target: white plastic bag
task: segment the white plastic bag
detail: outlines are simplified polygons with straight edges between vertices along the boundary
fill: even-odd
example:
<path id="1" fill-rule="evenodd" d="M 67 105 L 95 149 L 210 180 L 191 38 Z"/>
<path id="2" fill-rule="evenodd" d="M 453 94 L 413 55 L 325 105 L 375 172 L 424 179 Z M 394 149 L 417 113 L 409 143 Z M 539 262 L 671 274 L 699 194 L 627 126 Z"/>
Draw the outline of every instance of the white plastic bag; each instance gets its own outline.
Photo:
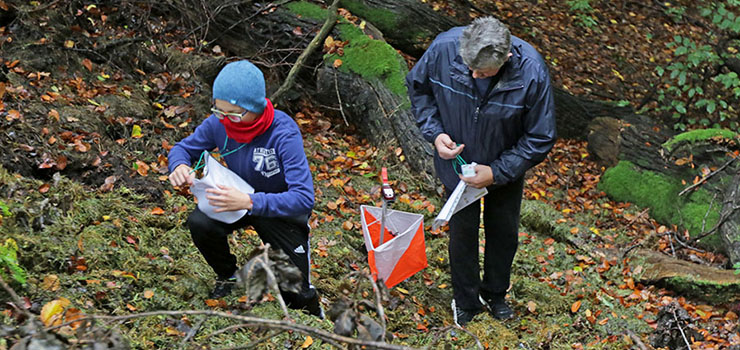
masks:
<path id="1" fill-rule="evenodd" d="M 210 188 L 218 188 L 218 185 L 234 188 L 244 193 L 250 194 L 254 192 L 254 188 L 243 179 L 233 172 L 221 164 L 212 156 L 206 152 L 202 178 L 194 180 L 193 184 L 190 188 L 191 192 L 195 195 L 198 201 L 198 208 L 207 216 L 215 220 L 230 224 L 236 222 L 247 213 L 246 209 L 234 211 L 228 211 L 216 213 L 214 209 L 218 208 L 209 204 L 209 200 L 205 197 L 208 193 L 205 191 Z"/>
<path id="2" fill-rule="evenodd" d="M 451 216 L 484 196 L 488 193 L 487 188 L 484 187 L 480 189 L 473 187 L 462 181 L 460 181 L 435 219 L 432 228 L 434 230 L 446 224 L 451 218 Z"/>

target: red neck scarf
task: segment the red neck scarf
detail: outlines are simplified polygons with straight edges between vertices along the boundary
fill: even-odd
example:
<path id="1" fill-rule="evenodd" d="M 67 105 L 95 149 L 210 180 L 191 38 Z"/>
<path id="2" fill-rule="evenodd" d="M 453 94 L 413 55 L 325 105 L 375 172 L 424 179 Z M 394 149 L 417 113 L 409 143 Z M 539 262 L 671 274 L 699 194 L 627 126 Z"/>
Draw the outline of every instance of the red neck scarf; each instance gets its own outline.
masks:
<path id="1" fill-rule="evenodd" d="M 256 137 L 262 134 L 271 126 L 274 119 L 274 108 L 270 100 L 266 99 L 267 103 L 263 113 L 253 121 L 248 123 L 242 122 L 237 123 L 233 122 L 227 117 L 219 121 L 224 125 L 226 133 L 228 137 L 235 140 L 240 143 L 249 143 Z"/>

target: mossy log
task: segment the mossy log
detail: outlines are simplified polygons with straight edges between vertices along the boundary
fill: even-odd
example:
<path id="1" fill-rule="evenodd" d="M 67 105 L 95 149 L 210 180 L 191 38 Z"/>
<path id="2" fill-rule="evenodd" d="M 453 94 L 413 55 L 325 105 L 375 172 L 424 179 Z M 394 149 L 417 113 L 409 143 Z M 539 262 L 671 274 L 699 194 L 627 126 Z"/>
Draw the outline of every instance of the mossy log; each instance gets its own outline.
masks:
<path id="1" fill-rule="evenodd" d="M 737 211 L 740 206 L 740 191 L 736 190 L 740 183 L 737 175 L 739 167 L 727 155 L 736 145 L 736 134 L 723 129 L 707 129 L 678 134 L 664 124 L 658 124 L 644 116 L 630 114 L 619 118 L 596 118 L 588 126 L 589 153 L 599 162 L 611 168 L 601 177 L 600 188 L 615 200 L 632 202 L 651 209 L 651 216 L 663 224 L 676 225 L 682 230 L 688 230 L 695 244 L 702 248 L 721 252 L 728 255 L 733 264 L 740 260 L 740 215 Z M 695 180 L 704 176 L 706 180 L 692 188 L 688 189 Z M 703 168 L 717 170 L 711 177 Z"/>
<path id="2" fill-rule="evenodd" d="M 438 34 L 460 24 L 456 19 L 442 15 L 427 4 L 417 0 L 397 0 L 393 1 L 381 0 L 341 0 L 340 5 L 348 10 L 354 15 L 364 19 L 378 28 L 383 34 L 385 39 L 394 47 L 412 56 L 420 57 L 431 41 Z"/>
<path id="3" fill-rule="evenodd" d="M 691 295 L 713 303 L 732 303 L 740 300 L 740 276 L 729 270 L 723 270 L 676 259 L 661 253 L 645 249 L 638 249 L 631 255 L 634 262 L 643 266 L 643 272 L 638 281 L 644 283 L 665 286 L 683 295 Z"/>
<path id="4" fill-rule="evenodd" d="M 621 261 L 626 254 L 631 258 L 631 264 L 640 265 L 643 272 L 638 279 L 642 283 L 663 286 L 684 295 L 698 298 L 711 303 L 722 303 L 740 300 L 740 275 L 736 275 L 733 271 L 697 264 L 674 258 L 658 252 L 646 249 L 627 250 L 609 249 L 600 249 L 596 247 L 589 241 L 571 233 L 569 225 L 556 223 L 563 218 L 561 213 L 544 203 L 538 201 L 526 200 L 522 202 L 521 217 L 521 225 L 533 231 L 532 233 L 550 236 L 560 242 L 566 243 L 597 261 L 603 259 Z"/>

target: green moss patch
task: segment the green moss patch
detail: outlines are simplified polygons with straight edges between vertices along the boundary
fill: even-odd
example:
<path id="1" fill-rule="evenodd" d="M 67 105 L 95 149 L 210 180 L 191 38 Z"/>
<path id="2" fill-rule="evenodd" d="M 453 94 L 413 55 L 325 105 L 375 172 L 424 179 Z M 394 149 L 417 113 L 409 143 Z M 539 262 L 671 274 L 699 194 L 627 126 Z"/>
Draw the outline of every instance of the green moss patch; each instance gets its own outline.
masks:
<path id="1" fill-rule="evenodd" d="M 286 8 L 297 15 L 311 19 L 319 20 L 326 19 L 327 14 L 327 10 L 315 4 L 305 1 L 299 1 L 295 2 L 291 2 L 285 5 Z"/>
<path id="2" fill-rule="evenodd" d="M 685 197 L 678 197 L 678 194 L 684 187 L 679 180 L 649 171 L 640 171 L 630 161 L 621 161 L 618 165 L 606 171 L 600 181 L 599 188 L 604 191 L 614 200 L 634 203 L 642 207 L 650 208 L 650 215 L 658 221 L 667 224 L 675 224 L 688 230 L 691 235 L 695 236 L 713 227 L 719 219 L 719 203 L 714 203 L 711 208 L 712 196 L 706 191 L 701 189 L 697 190 Z M 701 241 L 703 246 L 717 250 L 722 243 L 717 234 L 712 234 Z"/>
<path id="3" fill-rule="evenodd" d="M 731 139 L 735 138 L 739 135 L 731 130 L 715 128 L 710 129 L 704 129 L 694 130 L 682 133 L 675 136 L 670 139 L 663 144 L 663 147 L 671 151 L 677 144 L 685 142 L 688 143 L 693 143 L 698 141 L 707 140 L 715 138 Z"/>
<path id="4" fill-rule="evenodd" d="M 390 33 L 398 31 L 398 22 L 394 13 L 388 10 L 370 8 L 360 1 L 354 0 L 343 0 L 340 4 L 355 15 L 362 17 L 376 26 L 382 31 L 386 33 Z"/>
<path id="5" fill-rule="evenodd" d="M 408 71 L 404 60 L 392 46 L 381 40 L 375 40 L 365 34 L 362 30 L 346 20 L 342 18 L 336 28 L 339 33 L 339 39 L 348 43 L 343 49 L 343 55 L 333 54 L 325 56 L 325 62 L 331 66 L 337 58 L 343 62 L 339 69 L 344 72 L 352 72 L 368 80 L 378 79 L 394 93 L 400 96 L 406 96 L 405 77 Z M 366 16 L 375 25 L 382 30 L 396 30 L 396 20 L 390 11 L 371 9 L 358 1 L 346 1 L 341 3 L 353 12 L 356 10 L 362 15 Z M 325 19 L 328 11 L 315 4 L 304 1 L 297 1 L 286 5 L 290 11 L 300 16 L 317 20 Z"/>
<path id="6" fill-rule="evenodd" d="M 378 79 L 395 94 L 402 96 L 406 96 L 405 76 L 408 71 L 402 58 L 391 45 L 383 41 L 373 39 L 364 34 L 359 28 L 349 23 L 343 23 L 338 26 L 342 40 L 350 41 L 348 45 L 344 47 L 344 55 L 340 56 L 336 54 L 326 55 L 327 62 L 332 62 L 336 59 L 341 59 L 343 63 L 339 69 L 343 71 L 350 71 L 359 75 L 368 80 Z"/>

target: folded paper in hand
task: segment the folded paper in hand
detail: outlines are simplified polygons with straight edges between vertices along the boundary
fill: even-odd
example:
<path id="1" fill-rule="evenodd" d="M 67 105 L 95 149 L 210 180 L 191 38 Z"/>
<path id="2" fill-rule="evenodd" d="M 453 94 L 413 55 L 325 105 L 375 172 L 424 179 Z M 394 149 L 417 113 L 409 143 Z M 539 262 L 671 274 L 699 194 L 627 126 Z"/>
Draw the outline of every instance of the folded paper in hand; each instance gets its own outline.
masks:
<path id="1" fill-rule="evenodd" d="M 488 192 L 485 187 L 480 189 L 468 185 L 464 181 L 460 181 L 435 219 L 433 223 L 432 229 L 435 230 L 448 222 L 453 215 L 462 209 L 486 195 Z"/>
<path id="2" fill-rule="evenodd" d="M 193 184 L 190 188 L 191 192 L 195 195 L 198 201 L 198 207 L 204 214 L 213 219 L 226 223 L 233 223 L 237 221 L 247 213 L 246 209 L 234 211 L 215 212 L 216 207 L 209 204 L 209 200 L 206 197 L 207 193 L 206 190 L 210 188 L 218 188 L 218 185 L 234 188 L 244 193 L 254 193 L 254 188 L 238 175 L 221 164 L 209 153 L 204 156 L 205 160 L 205 164 L 202 178 L 194 180 Z"/>

